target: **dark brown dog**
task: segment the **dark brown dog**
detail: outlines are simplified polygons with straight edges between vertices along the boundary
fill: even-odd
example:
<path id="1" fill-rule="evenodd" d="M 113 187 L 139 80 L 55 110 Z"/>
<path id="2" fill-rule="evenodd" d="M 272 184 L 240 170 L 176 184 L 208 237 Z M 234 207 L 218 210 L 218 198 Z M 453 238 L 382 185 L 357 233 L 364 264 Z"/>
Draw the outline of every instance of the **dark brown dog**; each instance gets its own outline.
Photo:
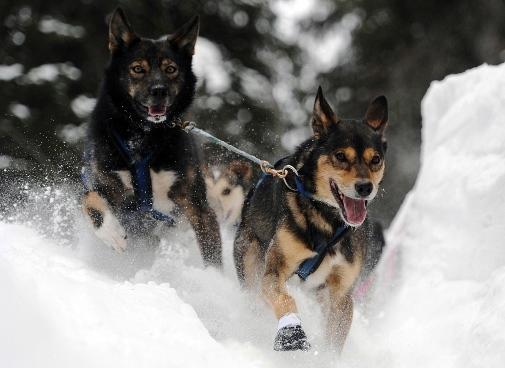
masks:
<path id="1" fill-rule="evenodd" d="M 106 70 L 100 94 L 93 114 L 88 138 L 83 176 L 87 191 L 83 200 L 83 211 L 92 224 L 96 234 L 102 241 L 120 252 L 127 247 L 127 233 L 148 235 L 152 224 L 158 221 L 171 222 L 180 214 L 184 215 L 190 222 L 195 232 L 205 264 L 221 265 L 221 244 L 218 226 L 215 215 L 207 203 L 206 189 L 197 147 L 191 135 L 173 126 L 193 101 L 196 80 L 191 67 L 195 44 L 198 36 L 199 22 L 197 17 L 174 33 L 155 40 L 141 37 L 134 32 L 121 9 L 117 9 L 111 17 L 109 31 L 110 62 Z"/>

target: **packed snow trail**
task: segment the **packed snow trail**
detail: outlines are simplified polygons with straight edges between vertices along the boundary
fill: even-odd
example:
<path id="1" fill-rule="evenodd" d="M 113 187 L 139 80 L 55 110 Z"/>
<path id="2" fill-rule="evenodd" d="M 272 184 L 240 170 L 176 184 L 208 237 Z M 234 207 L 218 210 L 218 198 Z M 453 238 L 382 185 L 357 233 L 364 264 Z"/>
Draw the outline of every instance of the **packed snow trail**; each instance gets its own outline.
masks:
<path id="1" fill-rule="evenodd" d="M 311 352 L 280 353 L 271 351 L 276 322 L 270 310 L 258 299 L 240 290 L 234 274 L 231 256 L 232 235 L 224 232 L 225 270 L 203 269 L 192 233 L 187 229 L 167 232 L 159 247 L 137 243 L 124 254 L 118 254 L 100 244 L 82 223 L 75 224 L 74 240 L 68 241 L 69 228 L 63 225 L 65 217 L 58 215 L 63 209 L 77 212 L 77 203 L 60 195 L 49 207 L 37 205 L 24 208 L 25 215 L 0 223 L 0 288 L 4 297 L 0 306 L 0 367 L 102 367 L 319 367 L 324 366 L 398 368 L 412 367 L 435 368 L 505 367 L 505 249 L 502 244 L 505 232 L 505 119 L 505 65 L 495 67 L 483 66 L 432 84 L 422 104 L 423 122 L 422 167 L 417 181 L 388 232 L 388 251 L 378 270 L 378 284 L 366 312 L 357 309 L 343 356 L 339 361 L 324 346 L 321 312 L 315 299 L 293 280 L 290 289 L 298 302 L 303 324 L 313 346 Z M 390 273 L 393 256 L 401 256 L 400 278 L 391 285 Z M 51 190 L 36 199 L 37 204 L 55 198 Z M 58 229 L 64 229 L 66 242 L 57 238 Z"/>

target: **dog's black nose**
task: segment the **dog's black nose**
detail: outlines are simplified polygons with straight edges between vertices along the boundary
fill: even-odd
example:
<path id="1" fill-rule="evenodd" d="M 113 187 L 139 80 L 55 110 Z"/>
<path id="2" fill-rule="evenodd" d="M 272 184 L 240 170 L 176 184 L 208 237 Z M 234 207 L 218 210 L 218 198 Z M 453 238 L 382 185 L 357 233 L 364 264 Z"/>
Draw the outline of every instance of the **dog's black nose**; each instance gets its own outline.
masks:
<path id="1" fill-rule="evenodd" d="M 168 88 L 162 85 L 157 85 L 150 88 L 150 94 L 154 97 L 166 97 L 168 93 Z"/>
<path id="2" fill-rule="evenodd" d="M 366 197 L 370 195 L 373 189 L 373 185 L 372 183 L 367 181 L 368 182 L 364 182 L 356 183 L 355 185 L 355 189 L 358 195 L 362 197 Z"/>

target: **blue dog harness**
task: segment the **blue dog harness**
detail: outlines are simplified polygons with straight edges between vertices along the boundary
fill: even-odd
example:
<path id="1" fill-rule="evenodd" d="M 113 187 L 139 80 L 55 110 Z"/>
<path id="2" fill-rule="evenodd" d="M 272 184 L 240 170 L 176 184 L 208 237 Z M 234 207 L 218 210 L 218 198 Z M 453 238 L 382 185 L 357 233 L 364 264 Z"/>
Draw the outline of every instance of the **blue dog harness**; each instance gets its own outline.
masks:
<path id="1" fill-rule="evenodd" d="M 148 154 L 138 157 L 113 129 L 109 129 L 118 148 L 128 163 L 133 180 L 134 191 L 137 197 L 138 209 L 140 212 L 148 214 L 154 219 L 165 222 L 169 225 L 175 225 L 176 222 L 174 218 L 158 211 L 153 208 L 152 191 L 150 171 L 149 164 L 155 152 L 149 152 Z M 83 183 L 87 190 L 93 190 L 94 184 L 92 177 L 91 162 L 93 154 L 93 149 L 89 146 L 84 152 L 84 158 L 85 166 L 82 171 L 81 176 Z"/>
<path id="2" fill-rule="evenodd" d="M 329 250 L 339 242 L 349 231 L 350 227 L 344 224 L 337 229 L 331 239 L 327 243 L 325 240 L 318 232 L 310 231 L 310 238 L 313 245 L 313 249 L 317 254 L 301 263 L 296 273 L 300 278 L 304 281 L 313 273 L 317 270 L 324 259 Z M 299 176 L 295 175 L 295 180 L 297 192 L 303 197 L 309 199 L 313 199 L 312 194 L 306 191 L 302 181 Z"/>
<path id="3" fill-rule="evenodd" d="M 313 249 L 317 254 L 301 263 L 296 273 L 300 278 L 304 281 L 313 273 L 317 270 L 324 259 L 329 250 L 333 247 L 350 231 L 350 227 L 344 223 L 343 225 L 336 229 L 335 233 L 329 241 L 326 241 L 318 232 L 310 231 L 310 239 L 313 246 Z M 301 179 L 297 174 L 294 178 L 297 192 L 303 197 L 309 199 L 314 199 L 313 195 L 305 189 L 305 187 Z M 261 183 L 268 174 L 263 174 L 257 184 L 258 187 Z M 280 159 L 274 166 L 276 167 L 283 159 Z"/>
<path id="4" fill-rule="evenodd" d="M 334 246 L 348 233 L 350 229 L 347 225 L 343 225 L 337 229 L 330 241 L 326 242 L 321 236 L 317 236 L 315 232 L 312 232 L 311 237 L 312 242 L 314 246 L 314 250 L 317 254 L 311 258 L 307 259 L 301 263 L 296 273 L 301 279 L 305 281 L 308 277 L 317 270 L 324 259 L 329 250 Z"/>

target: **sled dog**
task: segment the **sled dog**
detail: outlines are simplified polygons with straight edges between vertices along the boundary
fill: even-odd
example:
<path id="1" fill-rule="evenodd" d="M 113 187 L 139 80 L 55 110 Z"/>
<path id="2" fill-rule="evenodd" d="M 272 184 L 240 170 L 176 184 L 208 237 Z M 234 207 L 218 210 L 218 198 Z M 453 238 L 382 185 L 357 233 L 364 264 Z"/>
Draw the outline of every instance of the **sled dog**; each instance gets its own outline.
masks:
<path id="1" fill-rule="evenodd" d="M 128 233 L 148 233 L 149 226 L 162 222 L 173 224 L 179 214 L 185 216 L 194 230 L 205 265 L 221 265 L 221 243 L 218 224 L 213 210 L 209 207 L 206 196 L 206 188 L 197 147 L 191 135 L 174 126 L 191 104 L 194 98 L 196 79 L 192 71 L 192 59 L 199 29 L 199 18 L 195 17 L 175 32 L 157 39 L 147 39 L 136 34 L 122 10 L 118 7 L 110 17 L 108 40 L 110 60 L 105 72 L 98 100 L 93 112 L 87 139 L 83 177 L 87 191 L 82 199 L 82 210 L 92 225 L 97 236 L 106 244 L 119 251 L 126 250 Z"/>
<path id="2" fill-rule="evenodd" d="M 375 246 L 369 246 L 373 236 L 377 237 L 381 249 L 383 244 L 382 231 L 367 219 L 367 207 L 377 194 L 382 180 L 385 167 L 384 156 L 386 149 L 385 130 L 388 119 L 387 99 L 383 96 L 377 97 L 370 103 L 363 119 L 354 120 L 338 118 L 318 88 L 311 120 L 313 135 L 297 148 L 295 153 L 281 160 L 275 166 L 278 170 L 289 164 L 296 169 L 298 176 L 292 170 L 286 179 L 287 186 L 282 180 L 265 174 L 260 181 L 247 195 L 234 246 L 234 257 L 238 278 L 245 287 L 258 287 L 278 319 L 278 329 L 274 344 L 274 350 L 309 350 L 310 344 L 300 322 L 295 301 L 286 288 L 286 281 L 296 275 L 310 288 L 315 289 L 327 315 L 326 332 L 329 343 L 340 353 L 350 328 L 353 314 L 352 288 L 359 276 L 374 264 L 370 256 L 377 258 Z"/>
<path id="3" fill-rule="evenodd" d="M 251 184 L 253 172 L 251 165 L 245 161 L 235 160 L 226 165 L 215 165 L 210 168 L 205 178 L 207 189 L 207 193 L 211 207 L 214 209 L 219 223 L 225 226 L 237 226 L 240 220 L 240 217 L 246 193 Z"/>

